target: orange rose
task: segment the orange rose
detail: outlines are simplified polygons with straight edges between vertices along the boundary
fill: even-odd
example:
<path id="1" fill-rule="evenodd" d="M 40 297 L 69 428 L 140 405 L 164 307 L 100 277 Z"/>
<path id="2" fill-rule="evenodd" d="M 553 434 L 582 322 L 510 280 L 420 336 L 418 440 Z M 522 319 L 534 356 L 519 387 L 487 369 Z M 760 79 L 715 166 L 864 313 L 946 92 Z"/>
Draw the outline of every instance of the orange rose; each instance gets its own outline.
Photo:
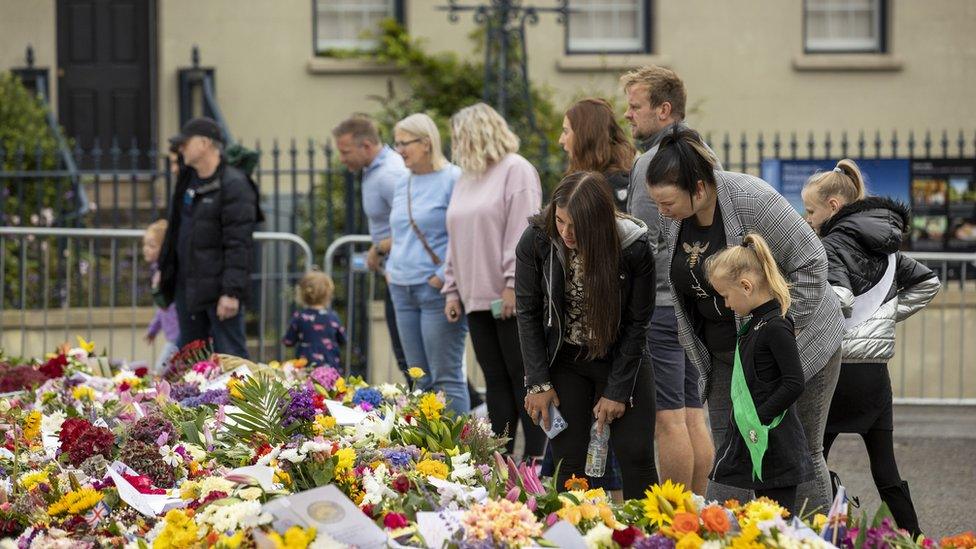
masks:
<path id="1" fill-rule="evenodd" d="M 699 528 L 699 521 L 698 516 L 692 513 L 684 512 L 677 512 L 674 516 L 672 524 L 673 531 L 680 536 L 691 533 L 697 533 Z"/>
<path id="2" fill-rule="evenodd" d="M 726 510 L 716 505 L 711 505 L 703 509 L 701 515 L 702 522 L 704 527 L 707 531 L 721 535 L 726 534 L 730 529 L 730 522 Z"/>

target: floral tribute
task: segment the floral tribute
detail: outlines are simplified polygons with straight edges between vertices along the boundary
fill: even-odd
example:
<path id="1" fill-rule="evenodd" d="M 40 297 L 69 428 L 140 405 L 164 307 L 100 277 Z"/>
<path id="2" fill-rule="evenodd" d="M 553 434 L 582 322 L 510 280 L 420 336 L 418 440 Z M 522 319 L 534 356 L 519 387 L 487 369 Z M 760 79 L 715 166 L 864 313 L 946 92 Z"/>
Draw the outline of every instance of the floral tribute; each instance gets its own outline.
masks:
<path id="1" fill-rule="evenodd" d="M 77 346 L 64 345 L 40 361 L 9 361 L 0 356 L 0 421 L 4 439 L 0 454 L 0 548 L 93 547 L 165 548 L 342 547 L 357 540 L 336 539 L 325 526 L 282 522 L 274 515 L 275 501 L 329 485 L 336 487 L 393 546 L 424 547 L 434 542 L 424 517 L 442 519 L 451 526 L 440 545 L 454 548 L 554 546 L 547 536 L 558 525 L 588 547 L 613 548 L 833 547 L 856 548 L 908 547 L 976 549 L 976 536 L 970 532 L 940 539 L 912 538 L 895 526 L 883 508 L 872 520 L 840 512 L 794 517 L 772 500 L 711 502 L 670 481 L 646 488 L 644 498 L 619 502 L 575 476 L 559 487 L 552 478 L 540 478 L 534 463 L 517 463 L 501 453 L 506 440 L 493 434 L 486 419 L 455 415 L 447 409 L 443 395 L 409 390 L 401 384 L 370 385 L 358 377 L 345 377 L 336 369 L 292 361 L 255 364 L 215 354 L 202 342 L 180 350 L 160 377 L 151 376 L 145 367 L 115 363 L 95 354 L 95 344 L 78 337 Z M 422 378 L 424 371 L 414 368 L 409 375 Z"/>

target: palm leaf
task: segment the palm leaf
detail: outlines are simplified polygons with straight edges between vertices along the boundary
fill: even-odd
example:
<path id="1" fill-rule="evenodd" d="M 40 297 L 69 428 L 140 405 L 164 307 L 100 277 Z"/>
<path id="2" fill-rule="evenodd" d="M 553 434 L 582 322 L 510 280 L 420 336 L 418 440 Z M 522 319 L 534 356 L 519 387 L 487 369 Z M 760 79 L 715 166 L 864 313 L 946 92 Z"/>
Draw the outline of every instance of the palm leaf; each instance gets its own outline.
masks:
<path id="1" fill-rule="evenodd" d="M 254 376 L 244 380 L 235 387 L 235 393 L 239 392 L 239 396 L 231 395 L 229 403 L 240 410 L 229 413 L 228 418 L 233 422 L 227 424 L 227 434 L 234 442 L 248 444 L 258 437 L 267 438 L 269 443 L 274 444 L 286 442 L 298 425 L 286 427 L 283 425 L 289 400 L 287 389 L 278 381 L 265 376 Z"/>

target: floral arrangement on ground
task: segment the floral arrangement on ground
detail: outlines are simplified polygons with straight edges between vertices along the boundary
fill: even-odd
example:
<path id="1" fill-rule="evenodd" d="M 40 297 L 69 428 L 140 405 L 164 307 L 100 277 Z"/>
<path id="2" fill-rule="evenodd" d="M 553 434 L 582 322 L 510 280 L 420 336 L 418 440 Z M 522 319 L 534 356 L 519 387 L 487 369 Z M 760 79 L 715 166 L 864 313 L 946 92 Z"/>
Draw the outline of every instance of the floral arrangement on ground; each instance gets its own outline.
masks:
<path id="1" fill-rule="evenodd" d="M 329 367 L 310 367 L 299 360 L 256 364 L 212 353 L 201 343 L 181 349 L 161 376 L 150 375 L 146 368 L 113 363 L 95 355 L 94 344 L 78 337 L 78 346 L 63 346 L 42 360 L 0 360 L 0 384 L 8 391 L 0 401 L 0 420 L 5 434 L 0 459 L 0 547 L 150 547 L 287 548 L 364 546 L 477 548 L 575 545 L 600 548 L 905 547 L 976 548 L 973 532 L 940 539 L 912 538 L 895 528 L 883 509 L 872 519 L 850 516 L 840 500 L 831 513 L 793 517 L 771 500 L 710 502 L 671 482 L 648 487 L 644 498 L 616 503 L 601 489 L 590 489 L 585 479 L 571 478 L 564 487 L 538 475 L 534 466 L 500 455 L 506 439 L 494 435 L 486 419 L 448 413 L 442 395 L 409 390 L 400 384 L 371 385 Z M 294 512 L 299 501 L 314 501 L 306 515 Z M 424 371 L 411 369 L 410 375 L 420 379 Z M 111 377 L 92 375 L 111 371 Z"/>

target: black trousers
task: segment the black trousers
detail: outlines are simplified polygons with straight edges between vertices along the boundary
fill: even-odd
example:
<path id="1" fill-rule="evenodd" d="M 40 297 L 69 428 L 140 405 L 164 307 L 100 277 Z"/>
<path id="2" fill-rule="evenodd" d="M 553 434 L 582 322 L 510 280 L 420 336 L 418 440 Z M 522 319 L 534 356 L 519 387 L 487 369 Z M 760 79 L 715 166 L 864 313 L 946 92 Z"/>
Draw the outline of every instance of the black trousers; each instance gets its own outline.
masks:
<path id="1" fill-rule="evenodd" d="M 237 315 L 229 319 L 221 320 L 217 318 L 216 305 L 209 307 L 205 310 L 194 312 L 187 311 L 184 293 L 181 281 L 177 286 L 175 294 L 175 301 L 180 331 L 180 348 L 194 341 L 212 339 L 213 351 L 248 359 L 249 355 L 247 349 L 245 331 L 244 306 L 241 302 Z"/>
<path id="2" fill-rule="evenodd" d="M 506 434 L 510 439 L 506 446 L 508 454 L 513 454 L 519 420 L 522 425 L 526 456 L 543 456 L 547 437 L 540 427 L 534 424 L 523 407 L 526 391 L 524 384 L 524 369 L 516 319 L 498 320 L 488 311 L 475 311 L 467 314 L 469 331 L 476 357 L 486 379 L 486 403 L 493 432 L 498 435 Z"/>
<path id="3" fill-rule="evenodd" d="M 593 408 L 605 389 L 611 364 L 608 360 L 587 361 L 582 348 L 564 344 L 550 372 L 550 378 L 560 402 L 559 410 L 569 426 L 551 441 L 553 454 L 558 470 L 557 486 L 562 487 L 570 475 L 583 476 L 591 426 L 594 421 Z M 624 415 L 610 423 L 610 442 L 619 463 L 623 484 L 623 498 L 630 499 L 643 497 L 646 489 L 658 481 L 654 452 L 655 418 L 655 391 L 652 368 L 649 361 L 644 360 L 636 380 L 633 396 L 633 408 L 628 401 Z"/>
<path id="4" fill-rule="evenodd" d="M 877 429 L 860 434 L 865 444 L 869 459 L 871 473 L 876 486 L 880 489 L 884 487 L 898 485 L 902 482 L 898 469 L 893 448 L 893 434 L 892 430 Z M 830 450 L 839 433 L 826 433 L 824 441 L 824 455 L 827 459 Z"/>

